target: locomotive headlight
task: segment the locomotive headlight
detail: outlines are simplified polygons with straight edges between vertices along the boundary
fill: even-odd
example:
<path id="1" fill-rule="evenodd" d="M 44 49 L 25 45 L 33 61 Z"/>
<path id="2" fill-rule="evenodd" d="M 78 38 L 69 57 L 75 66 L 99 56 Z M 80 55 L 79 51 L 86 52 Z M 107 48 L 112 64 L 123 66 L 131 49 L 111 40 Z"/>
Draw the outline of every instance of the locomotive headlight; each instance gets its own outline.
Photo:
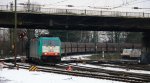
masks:
<path id="1" fill-rule="evenodd" d="M 46 55 L 49 53 L 44 53 Z"/>
<path id="2" fill-rule="evenodd" d="M 58 53 L 55 53 L 55 55 L 58 55 Z"/>

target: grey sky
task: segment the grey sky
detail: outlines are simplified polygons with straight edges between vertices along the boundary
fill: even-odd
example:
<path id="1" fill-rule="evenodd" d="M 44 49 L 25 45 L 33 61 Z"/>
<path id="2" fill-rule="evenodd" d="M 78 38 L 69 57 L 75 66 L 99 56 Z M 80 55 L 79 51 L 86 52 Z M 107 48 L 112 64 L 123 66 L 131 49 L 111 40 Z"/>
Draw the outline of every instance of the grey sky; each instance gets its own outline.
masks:
<path id="1" fill-rule="evenodd" d="M 73 8 L 88 9 L 89 7 L 89 6 L 94 8 L 92 9 L 97 9 L 102 10 L 99 8 L 103 7 L 101 8 L 114 8 L 111 10 L 116 11 L 135 11 L 139 12 L 137 11 L 146 12 L 150 12 L 150 9 L 148 10 L 149 9 L 144 10 L 146 9 L 142 10 L 134 10 L 130 8 L 134 7 L 149 8 L 150 8 L 150 6 L 149 3 L 150 5 L 150 0 L 30 0 L 31 3 L 36 3 L 44 5 L 44 7 L 55 7 L 66 8 L 66 5 L 72 5 L 75 7 Z M 8 2 L 14 2 L 14 0 L 0 0 L 0 5 L 5 5 L 10 3 Z M 17 3 L 24 3 L 28 1 L 29 0 L 17 0 Z"/>

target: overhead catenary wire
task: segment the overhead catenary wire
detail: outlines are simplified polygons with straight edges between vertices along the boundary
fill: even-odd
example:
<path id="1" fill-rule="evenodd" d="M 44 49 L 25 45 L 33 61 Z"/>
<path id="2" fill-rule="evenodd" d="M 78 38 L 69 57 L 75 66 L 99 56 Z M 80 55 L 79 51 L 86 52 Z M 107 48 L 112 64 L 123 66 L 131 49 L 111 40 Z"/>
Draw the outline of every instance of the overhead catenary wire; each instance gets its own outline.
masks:
<path id="1" fill-rule="evenodd" d="M 137 4 L 142 3 L 150 0 L 143 0 L 141 1 L 137 0 L 133 0 L 135 1 L 127 2 L 124 4 L 122 4 L 118 6 L 113 7 L 112 9 L 120 8 L 126 6 Z"/>
<path id="2" fill-rule="evenodd" d="M 44 4 L 47 5 L 55 5 L 61 3 L 68 1 L 69 0 L 62 0 L 54 3 L 48 4 Z"/>
<path id="3" fill-rule="evenodd" d="M 120 8 L 124 6 L 130 5 L 129 4 L 134 2 L 139 0 L 133 0 L 129 1 L 125 0 L 127 1 L 125 3 L 124 0 L 122 0 L 123 2 L 123 3 L 117 6 L 112 7 L 111 9 Z"/>
<path id="4" fill-rule="evenodd" d="M 133 5 L 131 4 L 136 4 L 137 1 L 139 1 L 139 0 L 132 0 L 128 1 L 126 0 L 122 0 L 122 4 L 121 4 L 117 6 L 113 5 L 115 6 L 111 5 L 113 6 L 109 6 L 107 2 L 108 2 L 108 0 L 104 2 L 105 6 L 94 6 L 94 3 L 97 3 L 97 1 L 93 2 L 92 3 L 93 6 L 88 6 L 89 8 L 98 9 L 102 9 L 111 10 L 112 9 L 124 7 L 125 8 L 124 6 Z M 139 3 L 141 2 L 137 2 Z M 128 6 L 127 8 L 129 8 Z"/>
<path id="5" fill-rule="evenodd" d="M 96 0 L 94 0 L 90 1 L 90 4 L 92 5 L 84 5 L 80 4 L 82 5 L 71 4 L 67 4 L 67 2 L 70 0 L 58 0 L 60 1 L 56 1 L 52 3 L 48 4 L 45 4 L 41 6 L 50 7 L 71 7 L 78 8 L 87 9 L 85 8 L 89 9 L 87 8 L 93 9 L 97 9 L 95 10 L 99 9 L 106 10 L 111 10 L 119 8 L 130 8 L 130 9 L 134 7 L 128 7 L 128 6 L 136 4 L 141 3 L 148 1 L 150 1 L 150 0 L 120 0 L 123 2 L 119 4 L 119 3 L 112 2 L 111 1 L 109 0 L 102 1 Z M 104 5 L 101 5 L 102 2 L 104 2 Z M 100 3 L 100 5 L 96 5 L 99 3 Z M 109 2 L 111 2 L 109 5 L 108 1 Z M 87 3 L 89 3 L 88 1 Z"/>

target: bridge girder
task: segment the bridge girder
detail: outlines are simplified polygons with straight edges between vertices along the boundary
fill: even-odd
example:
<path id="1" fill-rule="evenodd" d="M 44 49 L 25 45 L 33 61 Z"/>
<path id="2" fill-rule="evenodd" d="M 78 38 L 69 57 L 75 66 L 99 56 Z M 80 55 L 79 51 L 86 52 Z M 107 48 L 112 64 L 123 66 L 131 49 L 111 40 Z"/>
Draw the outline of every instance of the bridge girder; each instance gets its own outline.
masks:
<path id="1" fill-rule="evenodd" d="M 65 30 L 82 30 L 99 31 L 136 31 L 150 31 L 150 18 L 139 18 L 115 17 L 111 17 L 93 16 L 88 16 L 70 15 L 59 15 L 35 13 L 17 13 L 18 19 L 18 28 L 41 29 L 48 29 Z M 0 27 L 13 28 L 14 28 L 14 12 L 0 12 Z"/>

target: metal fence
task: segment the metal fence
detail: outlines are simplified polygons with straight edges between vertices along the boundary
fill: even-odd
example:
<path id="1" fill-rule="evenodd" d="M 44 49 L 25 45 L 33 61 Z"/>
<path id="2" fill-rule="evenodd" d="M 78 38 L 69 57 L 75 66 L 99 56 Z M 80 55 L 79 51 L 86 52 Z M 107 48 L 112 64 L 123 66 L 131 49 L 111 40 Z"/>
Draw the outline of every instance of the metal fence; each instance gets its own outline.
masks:
<path id="1" fill-rule="evenodd" d="M 139 18 L 150 18 L 150 13 L 138 12 L 128 12 L 112 11 L 103 11 L 93 10 L 89 10 L 81 9 L 83 10 L 79 9 L 68 9 L 52 8 L 46 8 L 36 7 L 32 7 L 28 8 L 30 7 L 21 6 L 17 6 L 17 10 L 20 14 L 21 12 L 26 13 L 38 13 L 43 14 L 41 13 L 46 14 L 53 14 L 68 15 L 75 15 L 90 16 L 99 16 L 114 17 L 124 17 Z M 0 6 L 0 11 L 11 12 L 11 11 L 13 12 L 15 8 L 13 7 L 15 6 L 1 5 Z"/>

